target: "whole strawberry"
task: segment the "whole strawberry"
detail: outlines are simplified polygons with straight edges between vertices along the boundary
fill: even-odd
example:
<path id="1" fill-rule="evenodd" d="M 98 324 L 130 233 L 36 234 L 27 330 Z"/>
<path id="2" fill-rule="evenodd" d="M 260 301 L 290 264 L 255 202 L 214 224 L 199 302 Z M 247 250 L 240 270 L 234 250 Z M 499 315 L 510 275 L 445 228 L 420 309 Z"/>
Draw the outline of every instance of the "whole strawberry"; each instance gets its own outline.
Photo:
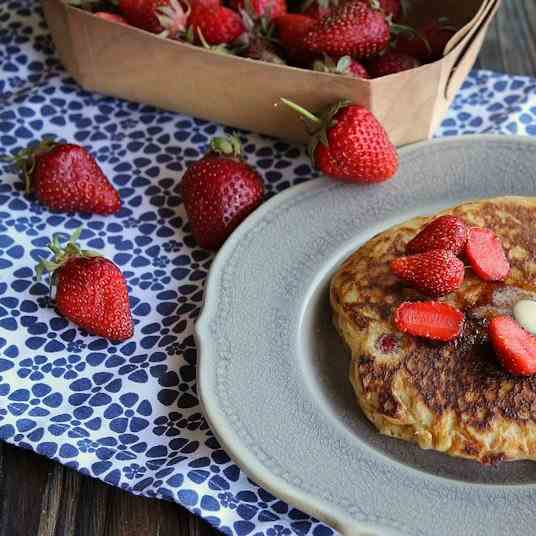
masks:
<path id="1" fill-rule="evenodd" d="M 332 13 L 332 10 L 345 1 L 343 0 L 308 0 L 302 5 L 302 10 L 305 15 L 318 19 L 320 19 Z M 392 20 L 397 20 L 400 16 L 402 11 L 401 0 L 380 0 L 376 3 L 381 9 L 385 15 L 391 17 Z M 375 0 L 361 0 L 366 1 L 371 5 L 375 5 Z"/>
<path id="2" fill-rule="evenodd" d="M 320 19 L 329 15 L 334 7 L 339 6 L 339 0 L 309 0 L 303 3 L 302 10 L 303 14 L 316 19 Z"/>
<path id="3" fill-rule="evenodd" d="M 186 30 L 190 10 L 182 5 L 179 0 L 119 0 L 118 6 L 122 15 L 129 24 L 153 33 L 160 33 L 166 31 L 172 37 L 176 37 Z"/>
<path id="4" fill-rule="evenodd" d="M 435 61 L 439 59 L 443 56 L 444 50 L 448 42 L 455 34 L 457 30 L 454 26 L 450 25 L 446 19 L 441 18 L 439 19 L 433 19 L 418 27 L 416 31 L 402 31 L 395 34 L 392 44 L 394 50 L 410 55 L 425 63 Z"/>
<path id="5" fill-rule="evenodd" d="M 55 304 L 59 313 L 88 332 L 115 341 L 123 341 L 133 336 L 133 322 L 129 303 L 127 286 L 123 275 L 120 270 L 113 262 L 90 251 L 81 250 L 76 243 L 80 234 L 80 229 L 73 234 L 64 248 L 60 244 L 59 239 L 56 235 L 49 247 L 54 254 L 53 260 L 42 260 L 37 267 L 37 273 L 39 277 L 46 271 L 52 272 L 51 282 L 56 288 Z"/>
<path id="6" fill-rule="evenodd" d="M 201 247 L 214 250 L 219 248 L 236 227 L 262 202 L 264 191 L 262 179 L 255 170 L 242 160 L 240 142 L 236 136 L 230 136 L 226 138 L 214 138 L 211 143 L 211 149 L 202 159 L 193 163 L 184 174 L 182 181 L 182 196 L 195 240 Z"/>
<path id="7" fill-rule="evenodd" d="M 37 146 L 22 151 L 13 158 L 18 167 L 22 170 L 25 180 L 27 193 L 34 191 L 37 199 L 51 210 L 61 212 L 68 212 L 73 211 L 106 215 L 117 212 L 121 207 L 121 202 L 119 194 L 106 177 L 93 156 L 83 147 L 78 145 L 65 143 L 58 143 L 51 140 L 44 140 Z"/>
<path id="8" fill-rule="evenodd" d="M 435 219 L 424 227 L 406 246 L 406 253 L 411 254 L 422 253 L 434 249 L 447 249 L 451 251 L 456 255 L 460 255 L 464 251 L 467 241 L 468 230 L 462 219 L 452 215 L 444 215 Z"/>
<path id="9" fill-rule="evenodd" d="M 348 101 L 341 101 L 325 110 L 321 117 L 315 115 L 287 99 L 280 99 L 286 104 L 316 124 L 318 129 L 313 133 L 309 147 L 309 154 L 316 167 L 329 176 L 350 182 L 381 182 L 394 176 L 398 168 L 399 159 L 396 147 L 391 143 L 385 130 L 372 113 L 362 106 L 353 104 Z"/>
<path id="10" fill-rule="evenodd" d="M 224 6 L 220 6 L 212 7 L 198 4 L 193 6 L 189 19 L 189 26 L 196 36 L 200 31 L 209 45 L 214 45 L 230 43 L 236 40 L 245 30 L 242 19 L 238 13 Z"/>
<path id="11" fill-rule="evenodd" d="M 420 291 L 430 296 L 441 296 L 449 293 L 459 288 L 463 283 L 465 271 L 464 264 L 452 251 L 444 249 L 437 249 L 414 255 L 397 258 L 391 262 L 391 269 L 394 274 Z"/>
<path id="12" fill-rule="evenodd" d="M 401 0 L 379 0 L 380 6 L 386 16 L 391 17 L 391 19 L 396 21 L 401 17 L 402 13 L 402 4 Z"/>
<path id="13" fill-rule="evenodd" d="M 313 18 L 299 14 L 289 13 L 273 19 L 277 32 L 278 39 L 281 46 L 285 51 L 288 60 L 299 65 L 307 65 L 314 59 L 315 55 L 306 49 L 303 40 L 310 29 L 316 22 Z"/>
<path id="14" fill-rule="evenodd" d="M 419 66 L 420 62 L 415 58 L 409 55 L 393 50 L 388 50 L 385 53 L 370 60 L 367 65 L 368 70 L 372 78 L 377 78 L 401 72 L 407 70 L 413 69 Z"/>
<path id="15" fill-rule="evenodd" d="M 445 48 L 450 40 L 457 32 L 457 28 L 451 25 L 445 20 L 432 21 L 422 27 L 421 31 L 426 37 L 430 46 L 431 52 L 430 61 L 434 61 L 439 59 L 443 56 Z"/>
<path id="16" fill-rule="evenodd" d="M 286 63 L 280 55 L 275 43 L 273 36 L 275 28 L 270 19 L 266 17 L 253 18 L 246 10 L 241 10 L 241 15 L 245 31 L 236 42 L 241 50 L 241 55 L 258 60 L 271 63 L 284 64 Z"/>
<path id="17" fill-rule="evenodd" d="M 368 72 L 362 64 L 349 56 L 344 56 L 340 58 L 335 62 L 332 58 L 325 56 L 323 60 L 316 60 L 313 65 L 314 70 L 327 73 L 338 74 L 355 78 L 368 79 L 369 77 Z"/>
<path id="18" fill-rule="evenodd" d="M 320 54 L 324 53 L 330 56 L 339 57 L 348 55 L 360 59 L 375 55 L 386 49 L 389 44 L 390 34 L 390 28 L 383 12 L 372 8 L 361 0 L 351 0 L 331 10 L 331 14 L 317 21 L 304 38 L 305 47 L 312 52 Z"/>
<path id="19" fill-rule="evenodd" d="M 251 7 L 252 15 L 261 16 L 272 18 L 278 17 L 287 13 L 287 5 L 286 0 L 230 0 L 229 5 L 232 9 L 238 11 L 245 8 Z"/>

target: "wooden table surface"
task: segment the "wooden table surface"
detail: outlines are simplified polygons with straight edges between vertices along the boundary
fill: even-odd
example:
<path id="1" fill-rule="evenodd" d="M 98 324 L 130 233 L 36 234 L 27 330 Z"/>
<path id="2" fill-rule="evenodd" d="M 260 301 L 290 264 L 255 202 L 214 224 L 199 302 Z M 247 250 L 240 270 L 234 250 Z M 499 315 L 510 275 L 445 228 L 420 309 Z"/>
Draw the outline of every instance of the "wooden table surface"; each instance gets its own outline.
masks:
<path id="1" fill-rule="evenodd" d="M 137 497 L 66 468 L 41 456 L 0 443 L 0 536 L 192 536 L 215 535 L 219 533 L 183 508 L 172 503 Z M 536 75 L 536 0 L 504 0 L 502 5 L 491 27 L 476 67 L 517 74 Z"/>

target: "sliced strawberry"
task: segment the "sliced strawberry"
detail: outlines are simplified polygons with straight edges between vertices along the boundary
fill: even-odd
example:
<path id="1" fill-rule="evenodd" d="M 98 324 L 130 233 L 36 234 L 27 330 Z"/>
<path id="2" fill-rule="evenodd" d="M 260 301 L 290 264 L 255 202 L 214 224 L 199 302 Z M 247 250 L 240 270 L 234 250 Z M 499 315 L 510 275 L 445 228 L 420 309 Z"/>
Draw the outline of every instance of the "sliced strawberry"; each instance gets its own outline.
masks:
<path id="1" fill-rule="evenodd" d="M 513 374 L 522 375 L 530 375 L 536 373 L 536 337 L 525 330 L 513 319 L 507 316 L 498 316 L 491 321 L 489 327 L 489 335 L 497 356 L 506 370 Z"/>
<path id="2" fill-rule="evenodd" d="M 406 246 L 406 251 L 411 254 L 420 253 L 434 249 L 447 249 L 458 255 L 463 251 L 467 241 L 467 229 L 464 223 L 460 218 L 450 215 L 445 215 L 434 220 L 423 228 Z"/>
<path id="3" fill-rule="evenodd" d="M 466 255 L 475 273 L 482 279 L 486 281 L 503 281 L 507 276 L 510 270 L 510 265 L 501 243 L 499 239 L 493 231 L 488 228 L 469 228 L 466 246 Z"/>
<path id="4" fill-rule="evenodd" d="M 391 262 L 391 269 L 399 278 L 413 286 L 420 291 L 431 296 L 440 296 L 451 292 L 459 288 L 463 282 L 464 278 L 464 264 L 453 252 L 445 249 L 438 249 L 415 255 L 397 258 Z"/>
<path id="5" fill-rule="evenodd" d="M 463 327 L 464 319 L 464 314 L 453 306 L 445 303 L 429 301 L 431 302 L 404 302 L 396 309 L 394 318 L 397 328 L 401 331 L 412 335 L 446 342 L 457 338 L 460 334 Z"/>

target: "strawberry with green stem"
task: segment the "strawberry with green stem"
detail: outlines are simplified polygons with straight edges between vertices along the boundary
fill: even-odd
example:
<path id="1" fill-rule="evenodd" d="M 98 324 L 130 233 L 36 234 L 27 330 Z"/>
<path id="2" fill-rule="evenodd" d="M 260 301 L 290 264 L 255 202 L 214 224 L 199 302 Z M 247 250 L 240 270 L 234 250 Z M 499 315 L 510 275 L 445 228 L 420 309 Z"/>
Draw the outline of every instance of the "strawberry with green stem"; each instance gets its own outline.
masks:
<path id="1" fill-rule="evenodd" d="M 384 128 L 371 112 L 364 107 L 344 100 L 326 108 L 319 117 L 288 99 L 281 98 L 281 101 L 314 124 L 316 128 L 310 133 L 309 154 L 315 166 L 327 175 L 349 182 L 381 182 L 394 176 L 398 168 L 399 160 L 396 148 L 390 141 Z"/>
<path id="2" fill-rule="evenodd" d="M 264 16 L 253 18 L 247 10 L 240 10 L 245 32 L 235 41 L 238 46 L 238 52 L 242 55 L 254 59 L 270 63 L 285 64 L 284 59 L 280 56 L 276 47 L 277 41 L 274 37 L 275 26 L 270 18 Z"/>
<path id="3" fill-rule="evenodd" d="M 193 27 L 189 27 L 184 35 L 184 40 L 189 43 L 192 44 L 199 42 L 204 49 L 211 51 L 217 54 L 224 55 L 235 55 L 235 49 L 230 47 L 226 44 L 210 45 L 206 40 L 201 29 L 197 27 L 197 40 L 194 35 L 194 31 Z"/>
<path id="4" fill-rule="evenodd" d="M 323 60 L 318 59 L 313 64 L 313 70 L 320 72 L 343 75 L 355 78 L 368 79 L 369 75 L 364 66 L 359 62 L 349 56 L 343 56 L 336 61 L 325 54 Z"/>
<path id="5" fill-rule="evenodd" d="M 153 33 L 161 33 L 172 38 L 176 38 L 186 30 L 187 25 L 190 12 L 190 6 L 187 1 L 173 0 L 119 0 L 119 11 L 129 24 Z"/>
<path id="6" fill-rule="evenodd" d="M 81 327 L 89 333 L 107 338 L 113 341 L 124 341 L 133 335 L 133 323 L 128 296 L 128 290 L 125 279 L 120 269 L 111 261 L 92 251 L 80 249 L 77 243 L 81 233 L 80 227 L 70 238 L 66 245 L 62 246 L 58 235 L 54 236 L 49 248 L 54 255 L 52 260 L 42 259 L 36 269 L 37 277 L 41 278 L 44 272 L 51 272 L 50 284 L 56 289 L 55 300 L 56 308 L 60 314 Z"/>
<path id="7" fill-rule="evenodd" d="M 75 144 L 61 143 L 45 138 L 41 143 L 23 150 L 11 158 L 22 172 L 25 182 L 26 193 L 34 192 L 38 200 L 53 211 L 66 212 L 74 211 L 107 215 L 117 212 L 121 207 L 120 195 L 107 178 L 93 156 L 83 147 Z"/>
<path id="8" fill-rule="evenodd" d="M 243 160 L 240 141 L 237 135 L 212 139 L 208 153 L 199 160 L 191 164 L 182 178 L 181 190 L 185 208 L 195 240 L 202 248 L 217 250 L 232 232 L 263 200 L 264 188 L 262 180 L 256 171 Z"/>

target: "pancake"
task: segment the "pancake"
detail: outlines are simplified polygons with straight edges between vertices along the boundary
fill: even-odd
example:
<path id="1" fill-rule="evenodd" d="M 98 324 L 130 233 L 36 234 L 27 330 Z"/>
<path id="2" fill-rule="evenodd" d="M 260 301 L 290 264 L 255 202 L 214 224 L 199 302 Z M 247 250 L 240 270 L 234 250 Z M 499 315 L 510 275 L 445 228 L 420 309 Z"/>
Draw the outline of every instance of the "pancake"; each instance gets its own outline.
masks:
<path id="1" fill-rule="evenodd" d="M 536 233 L 532 227 L 536 219 L 536 198 L 501 197 L 461 205 L 430 217 L 419 217 L 392 228 L 374 237 L 347 259 L 332 279 L 330 293 L 334 324 L 351 351 L 350 378 L 360 406 L 367 417 L 383 434 L 417 443 L 422 449 L 433 449 L 451 455 L 491 464 L 504 460 L 536 459 L 536 377 L 513 376 L 501 367 L 488 340 L 487 325 L 490 319 L 500 314 L 512 315 L 512 306 L 522 298 L 536 299 Z M 462 288 L 438 300 L 454 305 L 465 313 L 466 320 L 462 334 L 453 342 L 438 343 L 399 332 L 393 322 L 394 311 L 401 302 L 430 299 L 400 281 L 390 272 L 390 261 L 405 254 L 405 245 L 428 223 L 441 214 L 453 214 L 463 219 L 468 225 L 491 228 L 500 238 L 513 269 L 504 283 L 488 283 L 481 280 L 468 267 Z"/>

